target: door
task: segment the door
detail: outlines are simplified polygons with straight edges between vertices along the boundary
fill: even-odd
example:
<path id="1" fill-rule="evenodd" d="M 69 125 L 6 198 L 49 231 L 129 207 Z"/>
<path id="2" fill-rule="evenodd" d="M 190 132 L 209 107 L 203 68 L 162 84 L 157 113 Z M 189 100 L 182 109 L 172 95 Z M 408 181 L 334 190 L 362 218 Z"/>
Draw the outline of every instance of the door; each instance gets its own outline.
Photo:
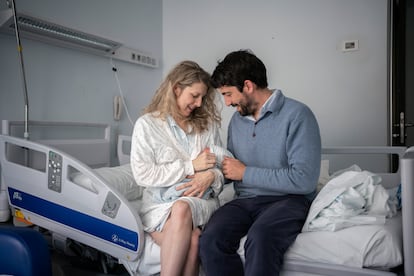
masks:
<path id="1" fill-rule="evenodd" d="M 392 64 L 392 79 L 391 83 L 392 95 L 392 109 L 391 113 L 392 119 L 392 133 L 391 138 L 393 146 L 414 146 L 414 51 L 411 49 L 414 49 L 414 0 L 392 0 L 392 50 L 391 54 Z"/>

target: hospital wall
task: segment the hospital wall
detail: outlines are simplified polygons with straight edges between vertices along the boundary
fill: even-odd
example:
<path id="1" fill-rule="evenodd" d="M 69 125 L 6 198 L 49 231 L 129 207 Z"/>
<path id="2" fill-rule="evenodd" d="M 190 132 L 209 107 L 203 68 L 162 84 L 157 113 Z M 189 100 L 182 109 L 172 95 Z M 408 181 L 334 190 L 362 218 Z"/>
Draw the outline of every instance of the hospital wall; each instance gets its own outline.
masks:
<path id="1" fill-rule="evenodd" d="M 282 89 L 285 95 L 301 100 L 312 108 L 320 124 L 323 145 L 387 145 L 387 119 L 388 92 L 387 85 L 387 22 L 388 0 L 271 0 L 244 1 L 232 0 L 221 1 L 187 0 L 155 1 L 125 0 L 121 2 L 106 0 L 71 1 L 57 0 L 16 0 L 18 9 L 67 26 L 122 42 L 130 47 L 150 52 L 160 59 L 160 66 L 156 69 L 115 61 L 120 82 L 132 119 L 136 119 L 153 94 L 162 78 L 173 65 L 183 59 L 193 59 L 211 72 L 219 60 L 230 51 L 249 48 L 259 56 L 267 66 L 270 87 Z M 34 41 L 22 40 L 30 107 L 30 120 L 55 120 L 110 123 L 113 127 L 113 133 L 131 134 L 132 126 L 124 112 L 120 122 L 113 119 L 112 100 L 119 92 L 109 59 L 73 50 L 61 48 Z M 0 33 L 0 119 L 23 120 L 23 93 L 15 39 Z M 341 48 L 343 41 L 359 40 L 359 50 L 343 52 Z M 227 122 L 234 110 L 223 106 L 223 139 L 225 139 Z M 111 155 L 115 156 L 115 146 Z"/>
<path id="2" fill-rule="evenodd" d="M 361 145 L 387 145 L 388 132 L 387 45 L 387 22 L 388 0 L 267 0 L 247 1 L 229 0 L 223 1 L 181 0 L 179 1 L 163 1 L 163 44 L 164 70 L 183 58 L 194 59 L 211 72 L 219 60 L 231 51 L 241 49 L 250 49 L 260 57 L 267 66 L 270 87 L 280 89 L 288 96 L 302 101 L 311 107 L 319 122 L 324 146 Z M 342 52 L 343 41 L 359 41 L 359 49 L 355 51 Z M 225 106 L 223 110 L 225 127 L 234 110 Z"/>
<path id="3" fill-rule="evenodd" d="M 92 122 L 111 124 L 114 136 L 119 133 L 130 135 L 133 130 L 124 110 L 120 122 L 113 119 L 113 98 L 120 93 L 109 58 L 55 46 L 22 38 L 23 54 L 29 102 L 29 120 Z M 65 26 L 120 42 L 128 47 L 150 53 L 161 60 L 162 52 L 162 0 L 145 1 L 127 0 L 118 1 L 104 0 L 73 0 L 69 1 L 61 0 L 15 0 L 17 10 Z M 24 107 L 23 88 L 15 37 L 0 33 L 0 119 L 17 120 L 24 120 Z M 114 60 L 121 88 L 125 97 L 132 120 L 136 119 L 153 94 L 162 77 L 162 65 L 157 68 L 152 68 Z M 5 0 L 0 0 L 0 9 L 6 8 Z M 115 144 L 112 148 L 113 161 L 115 157 Z"/>

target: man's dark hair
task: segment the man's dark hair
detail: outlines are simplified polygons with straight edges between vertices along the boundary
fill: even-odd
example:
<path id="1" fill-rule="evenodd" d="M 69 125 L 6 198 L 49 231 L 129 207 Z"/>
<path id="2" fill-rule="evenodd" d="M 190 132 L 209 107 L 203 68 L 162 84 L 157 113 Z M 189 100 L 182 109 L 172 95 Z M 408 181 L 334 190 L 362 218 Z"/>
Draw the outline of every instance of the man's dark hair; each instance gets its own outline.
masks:
<path id="1" fill-rule="evenodd" d="M 240 50 L 229 53 L 222 61 L 219 61 L 212 75 L 212 83 L 214 88 L 225 86 L 236 86 L 239 91 L 243 91 L 244 81 L 249 80 L 256 84 L 258 88 L 266 88 L 268 85 L 266 73 L 266 68 L 262 61 L 249 51 L 245 50 Z"/>

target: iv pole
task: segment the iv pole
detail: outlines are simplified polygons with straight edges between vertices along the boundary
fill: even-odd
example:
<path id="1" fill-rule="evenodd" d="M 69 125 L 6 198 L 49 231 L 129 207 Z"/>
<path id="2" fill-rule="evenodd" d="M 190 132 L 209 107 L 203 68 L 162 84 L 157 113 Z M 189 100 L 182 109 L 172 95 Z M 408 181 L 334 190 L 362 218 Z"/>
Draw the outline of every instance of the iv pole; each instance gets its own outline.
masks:
<path id="1" fill-rule="evenodd" d="M 29 106 L 27 89 L 26 78 L 24 67 L 23 56 L 22 47 L 19 34 L 19 28 L 17 18 L 15 3 L 15 0 L 11 0 L 13 15 L 14 19 L 15 31 L 16 40 L 19 57 L 20 67 L 21 74 L 23 82 L 24 102 L 24 137 L 25 139 L 29 139 L 28 121 L 29 119 Z"/>

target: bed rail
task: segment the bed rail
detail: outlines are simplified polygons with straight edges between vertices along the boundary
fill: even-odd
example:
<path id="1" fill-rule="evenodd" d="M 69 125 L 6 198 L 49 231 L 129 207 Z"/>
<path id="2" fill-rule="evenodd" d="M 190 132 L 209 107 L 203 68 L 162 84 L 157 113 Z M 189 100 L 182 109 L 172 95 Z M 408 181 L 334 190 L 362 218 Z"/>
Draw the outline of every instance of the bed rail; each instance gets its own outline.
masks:
<path id="1" fill-rule="evenodd" d="M 401 164 L 402 202 L 403 230 L 403 236 L 404 244 L 403 242 L 404 256 L 404 271 L 406 276 L 414 275 L 414 262 L 412 261 L 414 257 L 414 213 L 413 215 L 414 208 L 414 204 L 413 200 L 414 196 L 414 147 L 410 147 L 404 155 L 401 160 Z"/>
<path id="2" fill-rule="evenodd" d="M 141 221 L 135 210 L 125 198 L 115 190 L 108 186 L 90 167 L 68 154 L 56 148 L 31 141 L 5 135 L 0 135 L 0 158 L 2 173 L 2 182 L 6 185 L 10 205 L 20 212 L 24 219 L 66 237 L 73 239 L 107 253 L 117 258 L 132 261 L 138 259 L 142 251 L 143 235 Z M 87 189 L 73 182 L 70 177 L 73 172 L 79 172 L 90 178 L 94 184 L 94 190 Z"/>
<path id="3" fill-rule="evenodd" d="M 122 165 L 126 164 L 130 162 L 130 158 L 131 140 L 131 136 L 121 135 L 118 136 L 117 150 L 117 154 L 119 161 L 120 165 Z"/>
<path id="4" fill-rule="evenodd" d="M 88 165 L 95 168 L 110 165 L 110 141 L 111 129 L 110 125 L 101 123 L 73 122 L 33 121 L 29 121 L 30 133 L 30 140 L 43 144 L 51 146 L 69 154 Z M 24 121 L 16 121 L 2 120 L 2 134 L 17 137 L 23 137 L 23 131 Z"/>
<path id="5" fill-rule="evenodd" d="M 385 188 L 389 188 L 397 186 L 402 182 L 400 182 L 401 174 L 401 165 L 398 165 L 395 171 L 391 171 L 391 155 L 397 155 L 400 161 L 407 149 L 406 147 L 388 146 L 343 146 L 341 147 L 322 147 L 322 156 L 327 155 L 341 155 L 341 159 L 346 155 L 371 155 L 376 157 L 374 158 L 384 158 L 386 168 L 382 168 L 382 172 L 374 172 L 382 177 L 382 183 Z M 359 161 L 355 160 L 354 159 L 352 164 L 359 164 Z M 362 167 L 363 170 L 367 168 Z"/>

